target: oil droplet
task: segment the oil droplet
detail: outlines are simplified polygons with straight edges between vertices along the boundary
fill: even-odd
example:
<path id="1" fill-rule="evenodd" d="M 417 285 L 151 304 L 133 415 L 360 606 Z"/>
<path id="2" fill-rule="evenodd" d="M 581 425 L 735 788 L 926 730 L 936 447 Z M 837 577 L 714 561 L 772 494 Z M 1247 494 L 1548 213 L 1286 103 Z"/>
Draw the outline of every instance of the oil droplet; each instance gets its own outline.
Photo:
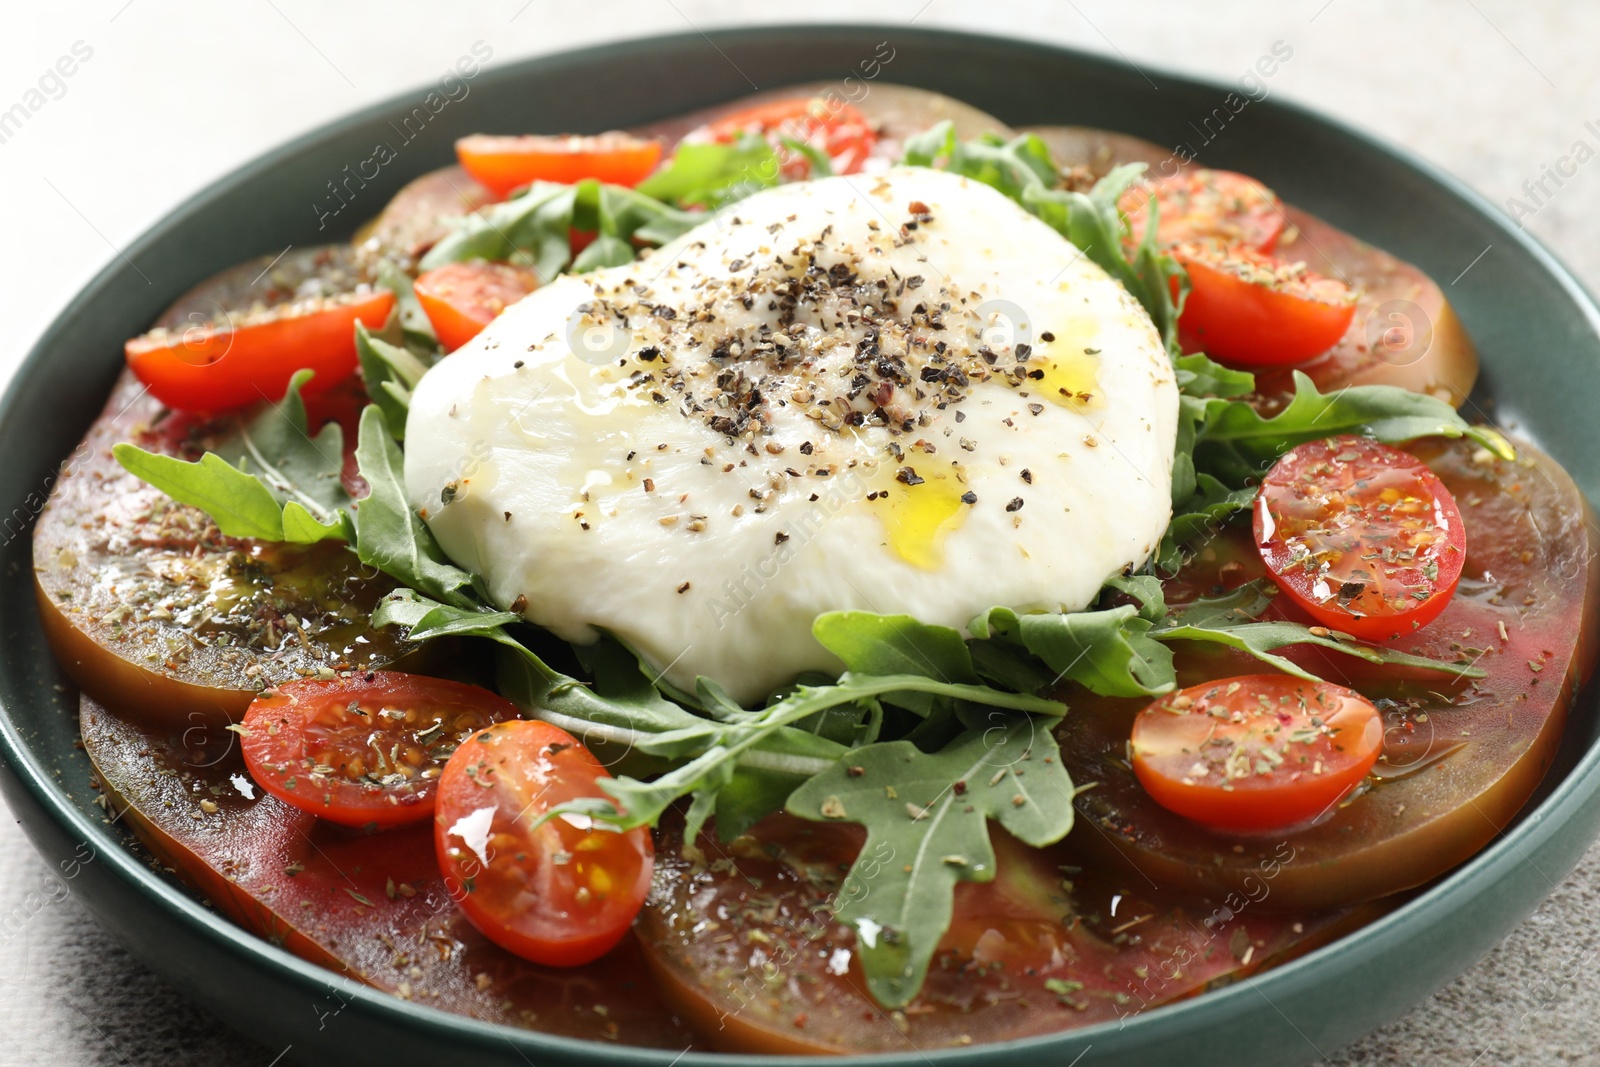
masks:
<path id="1" fill-rule="evenodd" d="M 960 498 L 966 487 L 951 472 L 928 472 L 919 484 L 909 485 L 899 481 L 888 482 L 888 488 L 877 488 L 877 499 L 869 501 L 883 525 L 887 543 L 891 551 L 911 565 L 924 570 L 937 570 L 944 564 L 944 540 L 963 523 L 967 506 Z"/>
<path id="2" fill-rule="evenodd" d="M 1038 393 L 1057 403 L 1078 410 L 1104 406 L 1098 382 L 1099 354 L 1097 340 L 1099 333 L 1098 324 L 1091 318 L 1070 321 L 1064 328 L 1057 330 L 1052 341 L 1042 343 L 1034 351 L 1029 368 L 1043 371 L 1044 377 L 1036 380 Z"/>

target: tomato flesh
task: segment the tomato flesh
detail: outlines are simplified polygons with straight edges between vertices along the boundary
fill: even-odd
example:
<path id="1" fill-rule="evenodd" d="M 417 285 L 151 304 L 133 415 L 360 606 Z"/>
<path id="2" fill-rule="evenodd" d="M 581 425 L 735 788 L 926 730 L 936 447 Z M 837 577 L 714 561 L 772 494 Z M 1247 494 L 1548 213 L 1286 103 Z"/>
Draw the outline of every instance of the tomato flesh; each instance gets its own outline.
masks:
<path id="1" fill-rule="evenodd" d="M 382 326 L 394 305 L 394 294 L 381 290 L 350 292 L 334 298 L 319 297 L 207 321 L 181 331 L 161 326 L 125 344 L 125 357 L 132 372 L 168 407 L 185 411 L 221 411 L 264 400 L 280 400 L 295 372 L 304 368 L 316 374 L 304 389 L 309 393 L 325 390 L 352 376 L 358 364 L 353 330 L 357 321 L 373 329 Z"/>
<path id="2" fill-rule="evenodd" d="M 505 950 L 549 966 L 574 966 L 599 958 L 625 937 L 647 894 L 653 869 L 654 851 L 649 831 L 643 827 L 620 833 L 593 826 L 587 817 L 567 815 L 539 821 L 547 810 L 577 798 L 610 799 L 598 783 L 610 775 L 588 749 L 563 730 L 538 720 L 505 722 L 477 733 L 458 748 L 441 777 L 435 824 L 437 854 L 451 894 L 476 927 Z"/>
<path id="3" fill-rule="evenodd" d="M 1253 512 L 1256 546 L 1273 580 L 1298 606 L 1325 625 L 1367 640 L 1389 640 L 1415 631 L 1441 614 L 1457 587 L 1466 555 L 1464 523 L 1451 493 L 1428 467 L 1409 453 L 1368 439 L 1348 435 L 1300 445 L 1280 458 L 1264 480 Z"/>
<path id="4" fill-rule="evenodd" d="M 1119 207 L 1127 217 L 1130 244 L 1140 243 L 1149 224 L 1149 204 L 1154 199 L 1160 211 L 1155 240 L 1161 248 L 1194 241 L 1215 240 L 1265 253 L 1272 252 L 1287 225 L 1283 207 L 1275 194 L 1255 179 L 1233 172 L 1200 168 L 1187 170 L 1132 189 L 1123 195 Z"/>
<path id="5" fill-rule="evenodd" d="M 811 162 L 804 154 L 793 150 L 785 141 L 795 141 L 819 150 L 830 159 L 834 174 L 852 174 L 861 170 L 878 137 L 864 115 L 852 105 L 822 97 L 797 97 L 751 107 L 721 118 L 705 129 L 705 136 L 714 141 L 730 142 L 742 135 L 753 134 L 766 138 L 780 155 L 782 176 L 788 181 L 802 180 L 810 176 Z"/>
<path id="6" fill-rule="evenodd" d="M 517 718 L 517 707 L 486 689 L 442 679 L 392 672 L 371 672 L 346 678 L 297 680 L 265 692 L 251 704 L 243 719 L 241 750 L 253 778 L 262 788 L 287 803 L 325 819 L 347 826 L 385 828 L 427 819 L 433 814 L 435 793 L 446 760 L 463 740 L 486 725 Z"/>
<path id="7" fill-rule="evenodd" d="M 506 308 L 537 288 L 539 280 L 531 271 L 508 264 L 476 261 L 446 265 L 417 277 L 415 288 L 418 299 L 446 351 L 453 351 L 466 344 Z"/>
<path id="8" fill-rule="evenodd" d="M 1132 763 L 1137 778 L 1157 804 L 1197 822 L 1230 832 L 1255 832 L 1287 828 L 1314 819 L 1331 808 L 1368 774 L 1382 750 L 1384 727 L 1376 707 L 1357 693 L 1339 686 L 1282 675 L 1250 675 L 1218 680 L 1185 689 L 1156 701 L 1136 717 L 1131 734 Z"/>
<path id="9" fill-rule="evenodd" d="M 1203 351 L 1222 362 L 1251 366 L 1271 366 L 1303 362 L 1328 350 L 1343 338 L 1356 312 L 1354 295 L 1345 283 L 1313 273 L 1299 263 L 1286 263 L 1241 246 L 1228 246 L 1207 242 L 1193 242 L 1172 248 L 1172 255 L 1187 270 L 1192 287 L 1179 319 L 1180 342 L 1186 352 Z"/>
<path id="10" fill-rule="evenodd" d="M 458 160 L 470 176 L 501 198 L 515 189 L 538 180 L 567 184 L 589 179 L 632 187 L 649 175 L 661 157 L 661 143 L 614 131 L 592 136 L 558 136 L 528 135 L 516 136 L 472 135 L 456 141 Z"/>

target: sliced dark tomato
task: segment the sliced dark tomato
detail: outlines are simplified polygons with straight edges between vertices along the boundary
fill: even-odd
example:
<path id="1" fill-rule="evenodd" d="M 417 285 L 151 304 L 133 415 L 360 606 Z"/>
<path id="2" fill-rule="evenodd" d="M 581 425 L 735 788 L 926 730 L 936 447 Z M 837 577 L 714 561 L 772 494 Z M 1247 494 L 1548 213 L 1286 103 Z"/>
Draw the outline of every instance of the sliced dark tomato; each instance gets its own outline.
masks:
<path id="1" fill-rule="evenodd" d="M 475 180 L 501 197 L 535 180 L 571 184 L 587 179 L 631 187 L 650 174 L 660 159 L 662 148 L 657 140 L 639 138 L 623 132 L 614 131 L 592 136 L 522 136 L 472 135 L 456 141 L 457 156 L 462 166 Z"/>
<path id="2" fill-rule="evenodd" d="M 1453 496 L 1434 473 L 1413 455 L 1373 440 L 1348 435 L 1299 445 L 1279 459 L 1263 482 L 1253 513 L 1257 547 L 1274 581 L 1293 601 L 1324 625 L 1368 640 L 1383 641 L 1413 632 L 1440 615 L 1456 589 L 1466 556 L 1465 527 Z"/>
<path id="3" fill-rule="evenodd" d="M 531 271 L 508 264 L 475 261 L 445 265 L 416 278 L 415 292 L 441 343 L 447 351 L 453 351 L 467 343 L 506 308 L 538 287 L 538 279 Z"/>
<path id="4" fill-rule="evenodd" d="M 1333 914 L 1268 915 L 1257 909 L 1161 893 L 1143 879 L 1104 880 L 1094 868 L 1078 868 L 1060 847 L 1031 848 L 993 826 L 996 870 L 992 882 L 958 882 L 950 921 L 920 994 L 902 1011 L 886 1012 L 871 999 L 860 971 L 858 935 L 830 909 L 863 840 L 858 828 L 814 823 L 779 813 L 726 845 L 707 832 L 699 841 L 703 861 L 683 856 L 681 820 L 669 815 L 661 827 L 661 866 L 638 932 L 663 996 L 721 1052 L 792 1055 L 900 1053 L 1006 1041 L 1114 1021 L 1247 974 L 1338 931 L 1341 918 Z M 902 863 L 893 846 L 880 841 L 869 854 L 869 864 Z"/>
<path id="5" fill-rule="evenodd" d="M 587 816 L 568 814 L 540 820 L 549 809 L 578 798 L 610 799 L 598 783 L 611 776 L 590 751 L 564 730 L 538 720 L 525 720 L 494 725 L 465 741 L 450 759 L 441 778 L 435 819 L 438 857 L 451 893 L 466 915 L 491 940 L 519 956 L 554 967 L 588 963 L 609 951 L 626 935 L 650 888 L 654 851 L 648 828 L 619 833 L 596 826 Z"/>
<path id="6" fill-rule="evenodd" d="M 1284 404 L 1293 394 L 1292 370 L 1304 371 L 1325 394 L 1358 384 L 1386 384 L 1433 396 L 1459 408 L 1471 392 L 1479 368 L 1473 342 L 1438 284 L 1419 268 L 1291 206 L 1285 209 L 1292 229 L 1285 232 L 1274 255 L 1304 261 L 1313 272 L 1342 279 L 1358 294 L 1354 314 L 1344 335 L 1329 351 L 1298 367 L 1266 368 L 1257 372 L 1257 392 L 1272 406 Z"/>
<path id="7" fill-rule="evenodd" d="M 705 135 L 716 141 L 729 142 L 744 134 L 753 134 L 766 138 L 780 155 L 783 176 L 789 180 L 802 180 L 810 175 L 811 163 L 805 154 L 793 150 L 786 142 L 797 142 L 818 150 L 830 159 L 834 174 L 851 174 L 859 171 L 870 154 L 877 135 L 861 111 L 842 100 L 819 97 L 796 97 L 757 105 L 723 117 L 706 128 Z"/>
<path id="8" fill-rule="evenodd" d="M 358 362 L 353 331 L 357 321 L 373 329 L 382 326 L 394 305 L 394 295 L 387 290 L 360 289 L 334 297 L 317 297 L 262 309 L 246 309 L 182 329 L 158 327 L 124 345 L 129 368 L 163 404 L 182 411 L 223 411 L 254 402 L 281 399 L 293 374 L 304 367 L 316 372 L 306 391 L 315 392 L 330 388 L 353 374 Z"/>
<path id="9" fill-rule="evenodd" d="M 1261 866 L 1274 858 L 1282 864 L 1259 908 L 1275 911 L 1333 906 L 1383 897 L 1429 882 L 1484 847 L 1517 815 L 1557 757 L 1565 719 L 1595 663 L 1600 567 L 1584 495 L 1560 466 L 1523 441 L 1513 462 L 1492 458 L 1471 441 L 1430 439 L 1411 446 L 1464 506 L 1469 552 L 1459 589 L 1437 621 L 1394 642 L 1398 651 L 1477 666 L 1486 676 L 1472 680 L 1378 664 L 1311 647 L 1285 653 L 1312 672 L 1356 689 L 1379 705 L 1385 729 L 1383 754 L 1357 793 L 1311 825 L 1280 833 L 1245 835 L 1219 833 L 1158 805 L 1129 767 L 1127 748 L 1134 721 L 1149 703 L 1073 693 L 1073 711 L 1056 727 L 1064 764 L 1075 781 L 1098 783 L 1075 798 L 1078 820 L 1066 842 L 1088 869 L 1139 885 L 1160 884 L 1212 899 L 1261 889 Z M 1177 623 L 1185 616 L 1183 589 L 1205 592 L 1265 577 L 1249 530 L 1229 527 L 1186 564 L 1180 583 L 1168 584 L 1168 603 Z M 1210 646 L 1178 644 L 1176 666 L 1184 686 L 1261 670 L 1247 654 Z M 1268 614 L 1296 610 L 1280 594 Z"/>
<path id="10" fill-rule="evenodd" d="M 447 759 L 467 737 L 491 724 L 517 719 L 518 709 L 502 697 L 478 687 L 436 678 L 392 672 L 374 672 L 330 680 L 302 679 L 262 693 L 247 710 L 241 727 L 243 756 L 255 782 L 285 802 L 340 825 L 382 828 L 425 820 L 433 814 L 435 791 Z"/>
<path id="11" fill-rule="evenodd" d="M 1191 289 L 1179 320 L 1180 340 L 1186 352 L 1203 351 L 1220 361 L 1248 366 L 1272 366 L 1306 361 L 1328 350 L 1343 337 L 1355 313 L 1355 296 L 1345 283 L 1310 272 L 1300 263 L 1283 262 L 1243 247 L 1193 241 L 1170 250 L 1189 275 Z"/>
<path id="12" fill-rule="evenodd" d="M 487 1022 L 590 1041 L 665 1049 L 677 1055 L 695 1038 L 663 1002 L 632 938 L 584 968 L 548 968 L 520 959 L 483 937 L 451 900 L 437 862 L 432 825 L 414 824 L 371 834 L 352 833 L 289 805 L 255 787 L 244 772 L 235 734 L 218 728 L 141 726 L 85 697 L 80 712 L 83 742 L 111 816 L 135 832 L 163 870 L 181 879 L 246 930 L 333 973 L 436 1010 Z M 334 1025 L 345 994 L 340 990 L 308 1001 L 319 1017 Z"/>
<path id="13" fill-rule="evenodd" d="M 396 583 L 334 541 L 305 546 L 224 538 L 204 512 L 176 501 L 130 474 L 116 462 L 111 448 L 122 441 L 192 462 L 209 449 L 238 448 L 238 419 L 211 419 L 169 411 L 126 370 L 94 424 L 60 471 L 33 532 L 34 574 L 41 621 L 57 660 L 81 689 L 97 699 L 115 702 L 119 712 L 165 722 L 238 721 L 259 689 L 328 670 L 374 670 L 435 653 L 404 641 L 398 628 L 371 629 L 371 612 Z M 343 407 L 359 413 L 354 378 L 317 396 L 311 407 L 344 421 Z M 162 321 L 175 322 L 213 302 L 199 290 Z M 357 492 L 353 468 L 354 430 L 346 429 L 346 486 Z M 262 274 L 260 263 L 242 281 Z"/>
<path id="14" fill-rule="evenodd" d="M 1127 217 L 1130 243 L 1139 243 L 1148 227 L 1151 201 L 1155 201 L 1160 211 L 1155 241 L 1161 248 L 1194 241 L 1219 241 L 1227 245 L 1241 245 L 1262 253 L 1272 252 L 1287 224 L 1283 206 L 1274 193 L 1255 179 L 1234 172 L 1195 167 L 1127 190 L 1118 206 Z"/>
<path id="15" fill-rule="evenodd" d="M 1223 831 L 1249 832 L 1284 829 L 1315 819 L 1348 794 L 1368 773 L 1383 747 L 1384 727 L 1376 706 L 1358 694 L 1340 686 L 1277 674 L 1226 678 L 1185 689 L 1155 701 L 1135 719 L 1131 735 L 1132 766 L 1141 784 L 1160 805 L 1188 818 Z"/>

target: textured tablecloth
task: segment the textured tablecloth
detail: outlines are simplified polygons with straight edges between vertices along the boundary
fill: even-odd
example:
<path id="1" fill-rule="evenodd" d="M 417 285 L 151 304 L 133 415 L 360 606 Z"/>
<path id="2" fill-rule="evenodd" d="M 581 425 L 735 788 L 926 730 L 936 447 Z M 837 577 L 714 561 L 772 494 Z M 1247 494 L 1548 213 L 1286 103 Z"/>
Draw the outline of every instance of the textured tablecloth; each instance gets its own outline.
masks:
<path id="1" fill-rule="evenodd" d="M 1474 0 L 1393 3 L 1361 0 L 1290 0 L 1269 4 L 906 0 L 877 4 L 812 0 L 799 13 L 787 6 L 668 0 L 579 4 L 526 0 L 441 4 L 390 1 L 240 0 L 225 4 L 91 0 L 69 5 L 9 4 L 0 37 L 0 113 L 22 101 L 32 114 L 19 130 L 0 127 L 0 307 L 10 343 L 0 353 L 0 377 L 10 373 L 31 339 L 90 276 L 160 215 L 226 170 L 307 128 L 403 89 L 434 81 L 478 40 L 493 48 L 494 62 L 630 35 L 794 18 L 948 26 L 1059 42 L 1232 81 L 1280 39 L 1294 52 L 1269 83 L 1271 93 L 1320 108 L 1441 164 L 1522 219 L 1591 285 L 1600 289 L 1600 250 L 1592 223 L 1600 211 L 1600 168 L 1561 164 L 1580 141 L 1600 148 L 1600 86 L 1593 49 L 1600 36 L 1600 5 Z M 0 819 L 0 1064 L 200 1065 L 269 1067 L 284 1050 L 253 1045 L 190 1005 L 126 955 L 54 881 L 9 816 Z M 1488 958 L 1411 1013 L 1345 1050 L 1305 1048 L 1304 1061 L 1346 1064 L 1533 1064 L 1598 1062 L 1600 1041 L 1600 854 L 1597 848 Z M 705 63 L 722 62 L 708 45 Z"/>

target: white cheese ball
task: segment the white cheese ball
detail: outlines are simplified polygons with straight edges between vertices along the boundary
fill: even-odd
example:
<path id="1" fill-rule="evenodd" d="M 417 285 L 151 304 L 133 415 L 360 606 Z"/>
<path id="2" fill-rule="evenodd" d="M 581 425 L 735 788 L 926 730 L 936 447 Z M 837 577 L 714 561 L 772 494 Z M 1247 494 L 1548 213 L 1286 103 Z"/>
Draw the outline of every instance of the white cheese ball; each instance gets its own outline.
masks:
<path id="1" fill-rule="evenodd" d="M 484 577 L 493 601 L 575 643 L 607 630 L 629 644 L 680 687 L 708 675 L 748 704 L 807 670 L 837 671 L 841 665 L 812 638 L 812 621 L 823 612 L 855 608 L 959 628 L 993 605 L 1024 611 L 1075 611 L 1090 605 L 1107 576 L 1149 558 L 1168 524 L 1178 396 L 1171 365 L 1148 315 L 1128 293 L 1051 228 L 988 186 L 925 168 L 896 168 L 885 175 L 829 178 L 761 191 L 635 264 L 560 278 L 509 308 L 473 341 L 432 368 L 414 392 L 406 436 L 406 491 L 452 560 Z"/>

